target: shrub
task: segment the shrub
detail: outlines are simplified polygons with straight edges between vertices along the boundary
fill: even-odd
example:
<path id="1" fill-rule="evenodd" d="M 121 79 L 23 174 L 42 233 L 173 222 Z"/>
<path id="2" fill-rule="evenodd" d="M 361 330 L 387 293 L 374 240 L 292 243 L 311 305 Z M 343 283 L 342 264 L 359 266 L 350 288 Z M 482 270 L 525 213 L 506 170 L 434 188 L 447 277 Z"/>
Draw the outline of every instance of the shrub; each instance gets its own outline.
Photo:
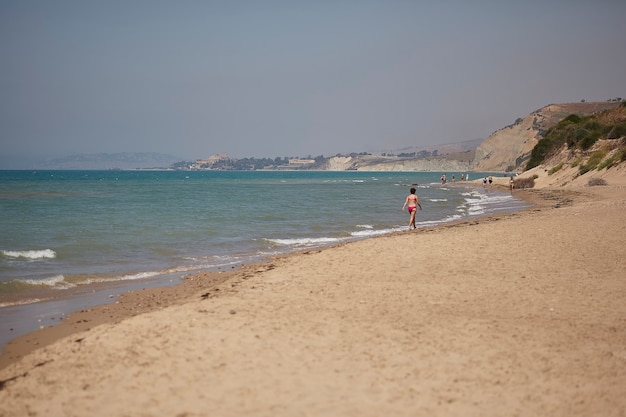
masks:
<path id="1" fill-rule="evenodd" d="M 526 170 L 531 169 L 541 164 L 545 158 L 552 149 L 553 145 L 552 141 L 548 138 L 543 138 L 538 141 L 537 145 L 533 148 L 531 152 L 531 156 L 527 164 Z"/>
<path id="2" fill-rule="evenodd" d="M 559 163 L 559 164 L 555 166 L 550 170 L 548 174 L 551 175 L 559 171 L 564 165 L 564 163 Z"/>
<path id="3" fill-rule="evenodd" d="M 616 152 L 615 154 L 614 154 L 610 157 L 604 160 L 598 165 L 597 170 L 601 170 L 612 165 L 616 162 L 618 156 Z"/>
<path id="4" fill-rule="evenodd" d="M 604 186 L 608 185 L 606 181 L 604 179 L 598 178 L 590 178 L 588 182 L 588 186 Z"/>
<path id="5" fill-rule="evenodd" d="M 581 117 L 575 114 L 570 114 L 562 120 L 559 124 L 572 123 L 578 123 L 581 121 Z"/>
<path id="6" fill-rule="evenodd" d="M 595 131 L 593 132 L 588 132 L 583 138 L 578 141 L 578 146 L 583 150 L 587 150 L 591 148 L 599 138 L 600 135 L 596 132 Z"/>
<path id="7" fill-rule="evenodd" d="M 540 165 L 555 152 L 565 144 L 571 149 L 576 148 L 581 149 L 585 151 L 590 149 L 600 138 L 615 139 L 626 137 L 626 122 L 613 123 L 607 121 L 612 119 L 596 115 L 581 117 L 575 114 L 570 114 L 548 130 L 543 137 L 532 150 L 526 166 L 527 170 Z M 624 101 L 621 105 L 626 106 Z"/>
<path id="8" fill-rule="evenodd" d="M 597 130 L 602 128 L 602 126 L 597 120 L 590 118 L 586 118 L 587 120 L 583 123 L 582 127 L 585 129 L 590 130 Z"/>
<path id="9" fill-rule="evenodd" d="M 570 137 L 574 144 L 584 150 L 590 149 L 601 136 L 606 135 L 606 127 L 601 125 L 598 121 L 588 117 L 582 122 L 582 127 L 577 128 Z"/>
<path id="10" fill-rule="evenodd" d="M 626 146 L 623 145 L 615 151 L 611 156 L 603 161 L 599 164 L 597 170 L 601 170 L 605 168 L 609 168 L 614 165 L 618 163 L 626 161 Z"/>
<path id="11" fill-rule="evenodd" d="M 598 166 L 598 170 L 599 170 L 610 167 L 615 164 L 618 163 L 626 161 L 626 146 L 623 146 L 615 152 L 612 156 L 601 162 Z"/>
<path id="12" fill-rule="evenodd" d="M 533 188 L 534 187 L 535 177 L 530 177 L 526 178 L 516 178 L 514 181 L 514 187 L 517 189 Z"/>
<path id="13" fill-rule="evenodd" d="M 589 171 L 596 169 L 600 163 L 606 155 L 606 150 L 600 150 L 593 153 L 589 158 L 586 164 L 582 165 L 579 169 L 580 176 Z"/>
<path id="14" fill-rule="evenodd" d="M 621 123 L 617 124 L 608 132 L 607 137 L 609 139 L 617 139 L 626 136 L 626 122 Z"/>

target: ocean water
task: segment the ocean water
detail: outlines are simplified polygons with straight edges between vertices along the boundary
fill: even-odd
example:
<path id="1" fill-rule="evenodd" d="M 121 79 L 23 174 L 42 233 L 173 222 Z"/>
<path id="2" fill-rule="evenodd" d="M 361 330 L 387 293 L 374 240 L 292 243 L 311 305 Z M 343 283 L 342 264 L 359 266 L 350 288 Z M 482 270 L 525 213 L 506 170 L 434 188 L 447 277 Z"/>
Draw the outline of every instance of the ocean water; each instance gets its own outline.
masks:
<path id="1" fill-rule="evenodd" d="M 178 171 L 0 171 L 0 312 L 9 307 L 37 303 L 78 293 L 97 284 L 99 288 L 133 282 L 164 283 L 198 271 L 228 269 L 275 255 L 309 247 L 319 247 L 408 229 L 408 214 L 400 209 L 413 183 L 424 209 L 417 214 L 417 228 L 504 211 L 516 211 L 528 205 L 508 193 L 463 183 L 440 185 L 440 173 L 391 173 L 292 171 L 249 171 L 243 172 L 221 171 L 186 172 Z M 471 173 L 473 180 L 482 177 L 485 173 Z"/>

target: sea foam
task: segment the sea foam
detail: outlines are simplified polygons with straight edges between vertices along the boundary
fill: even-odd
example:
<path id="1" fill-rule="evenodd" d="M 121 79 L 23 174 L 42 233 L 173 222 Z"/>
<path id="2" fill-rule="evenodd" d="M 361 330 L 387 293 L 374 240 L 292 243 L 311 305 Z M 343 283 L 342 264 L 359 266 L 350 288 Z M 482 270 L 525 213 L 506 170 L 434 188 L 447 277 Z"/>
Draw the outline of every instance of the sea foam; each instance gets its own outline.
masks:
<path id="1" fill-rule="evenodd" d="M 1 250 L 0 253 L 5 256 L 11 258 L 22 258 L 34 260 L 39 259 L 52 259 L 56 258 L 56 252 L 50 249 L 46 249 L 42 250 L 33 250 L 17 251 Z"/>
<path id="2" fill-rule="evenodd" d="M 279 245 L 292 246 L 314 246 L 324 244 L 329 244 L 341 241 L 341 238 L 320 237 L 322 238 L 304 238 L 282 239 L 265 239 L 271 242 Z"/>

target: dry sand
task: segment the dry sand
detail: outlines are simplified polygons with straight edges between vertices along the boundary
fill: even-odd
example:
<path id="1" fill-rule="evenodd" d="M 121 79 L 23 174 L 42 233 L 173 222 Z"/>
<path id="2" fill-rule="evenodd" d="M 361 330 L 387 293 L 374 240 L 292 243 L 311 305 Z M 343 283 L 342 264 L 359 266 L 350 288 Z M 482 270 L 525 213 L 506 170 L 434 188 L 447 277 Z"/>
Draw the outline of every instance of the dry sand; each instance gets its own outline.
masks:
<path id="1" fill-rule="evenodd" d="M 161 289 L 125 297 L 119 304 L 71 315 L 63 325 L 21 338 L 4 353 L 5 367 L 0 372 L 0 416 L 563 416 L 626 416 L 626 186 L 524 191 L 539 203 L 528 211 L 359 241 L 332 248 L 297 253 L 226 275 L 200 274 L 166 296 Z M 69 335 L 52 343 L 37 335 L 63 330 Z M 95 317 L 109 318 L 96 327 Z"/>

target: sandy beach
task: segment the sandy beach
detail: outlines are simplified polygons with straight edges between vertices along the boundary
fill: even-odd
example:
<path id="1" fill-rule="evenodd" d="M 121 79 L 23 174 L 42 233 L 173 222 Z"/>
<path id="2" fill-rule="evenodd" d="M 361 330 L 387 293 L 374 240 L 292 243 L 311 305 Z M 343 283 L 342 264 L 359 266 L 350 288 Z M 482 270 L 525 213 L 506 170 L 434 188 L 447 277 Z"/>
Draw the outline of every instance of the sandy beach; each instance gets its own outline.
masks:
<path id="1" fill-rule="evenodd" d="M 19 338 L 4 350 L 0 364 L 0 416 L 540 416 L 626 416 L 626 183 L 609 181 L 610 186 L 554 188 L 548 187 L 516 192 L 537 203 L 527 211 L 367 239 L 325 249 L 300 252 L 231 272 L 198 274 L 176 288 L 147 290 L 124 295 L 118 303 L 73 314 L 60 325 Z"/>

